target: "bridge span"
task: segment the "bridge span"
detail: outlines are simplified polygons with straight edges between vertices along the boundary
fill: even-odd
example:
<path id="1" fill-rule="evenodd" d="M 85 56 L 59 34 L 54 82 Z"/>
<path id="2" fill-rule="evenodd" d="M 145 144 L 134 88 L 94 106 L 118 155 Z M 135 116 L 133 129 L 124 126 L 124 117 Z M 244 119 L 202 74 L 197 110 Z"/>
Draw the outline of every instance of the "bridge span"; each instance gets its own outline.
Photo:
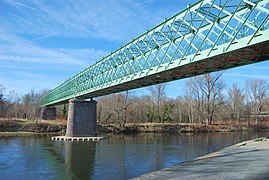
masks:
<path id="1" fill-rule="evenodd" d="M 151 85 L 190 77 L 202 74 L 259 62 L 269 59 L 269 0 L 200 0 L 186 8 L 177 14 L 171 17 L 166 19 L 161 23 L 105 57 L 71 78 L 67 80 L 44 96 L 41 101 L 41 104 L 45 109 L 42 114 L 51 114 L 53 110 L 50 107 L 61 104 L 66 103 L 71 99 L 82 100 Z M 71 103 L 77 102 L 72 100 Z"/>

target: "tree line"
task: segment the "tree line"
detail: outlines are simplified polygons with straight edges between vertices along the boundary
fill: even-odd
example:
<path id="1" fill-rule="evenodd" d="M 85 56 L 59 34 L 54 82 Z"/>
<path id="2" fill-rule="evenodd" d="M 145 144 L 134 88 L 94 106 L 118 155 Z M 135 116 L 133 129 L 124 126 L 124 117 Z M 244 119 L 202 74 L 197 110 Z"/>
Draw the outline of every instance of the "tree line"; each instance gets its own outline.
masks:
<path id="1" fill-rule="evenodd" d="M 246 80 L 244 87 L 240 87 L 235 83 L 231 87 L 227 87 L 222 77 L 223 72 L 217 72 L 215 73 L 202 75 L 191 78 L 186 81 L 183 93 L 175 98 L 169 98 L 166 93 L 167 84 L 160 84 L 148 87 L 149 95 L 141 96 L 133 95 L 127 91 L 122 93 L 114 94 L 98 98 L 98 112 L 97 116 L 99 122 L 104 124 L 111 123 L 117 123 L 123 125 L 127 123 L 163 123 L 167 122 L 172 123 L 189 123 L 210 124 L 227 121 L 243 121 L 248 122 L 253 121 L 257 124 L 261 121 L 266 120 L 269 115 L 269 91 L 269 83 L 262 79 L 252 79 Z"/>
<path id="2" fill-rule="evenodd" d="M 38 92 L 32 90 L 28 93 L 24 95 L 20 95 L 13 90 L 9 91 L 6 95 L 6 88 L 2 85 L 0 83 L 0 118 L 16 118 L 33 120 L 37 119 L 40 115 L 40 110 L 39 106 L 41 97 L 46 94 L 49 90 L 45 90 Z"/>
<path id="3" fill-rule="evenodd" d="M 169 98 L 166 92 L 167 84 L 160 84 L 148 87 L 149 95 L 138 96 L 128 91 L 114 94 L 97 98 L 98 105 L 97 112 L 97 121 L 102 124 L 108 124 L 110 123 L 124 125 L 127 123 L 187 123 L 213 124 L 219 122 L 229 121 L 246 122 L 254 121 L 257 124 L 265 120 L 269 117 L 269 86 L 268 82 L 262 79 L 252 79 L 246 80 L 245 84 L 242 88 L 235 83 L 228 88 L 222 77 L 223 72 L 217 72 L 215 73 L 207 74 L 194 77 L 187 80 L 183 89 L 179 96 L 175 98 Z M 38 119 L 40 115 L 39 99 L 49 91 L 47 90 L 37 92 L 33 90 L 22 96 L 19 95 L 14 91 L 7 92 L 3 85 L 0 85 L 0 118 L 13 118 Z M 66 118 L 68 110 L 68 105 L 57 106 L 57 114 L 62 118 Z"/>

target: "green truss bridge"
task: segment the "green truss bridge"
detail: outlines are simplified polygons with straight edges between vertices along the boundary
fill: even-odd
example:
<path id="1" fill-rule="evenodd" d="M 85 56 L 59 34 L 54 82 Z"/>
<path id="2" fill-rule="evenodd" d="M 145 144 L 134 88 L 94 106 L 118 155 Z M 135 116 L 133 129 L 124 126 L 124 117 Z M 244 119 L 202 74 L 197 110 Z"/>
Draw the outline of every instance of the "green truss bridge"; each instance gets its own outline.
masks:
<path id="1" fill-rule="evenodd" d="M 81 100 L 151 85 L 194 76 L 202 74 L 235 67 L 262 61 L 269 59 L 269 0 L 205 0 L 198 1 L 172 17 L 166 19 L 161 23 L 125 45 L 61 84 L 42 98 L 41 105 L 47 107 L 65 103 L 70 99 L 75 98 Z"/>

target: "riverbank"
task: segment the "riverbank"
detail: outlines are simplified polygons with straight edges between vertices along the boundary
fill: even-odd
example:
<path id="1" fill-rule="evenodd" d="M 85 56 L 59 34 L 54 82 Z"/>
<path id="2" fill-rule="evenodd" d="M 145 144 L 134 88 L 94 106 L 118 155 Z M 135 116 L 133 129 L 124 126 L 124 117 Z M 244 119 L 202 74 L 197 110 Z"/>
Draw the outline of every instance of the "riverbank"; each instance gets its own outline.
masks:
<path id="1" fill-rule="evenodd" d="M 66 126 L 66 122 L 64 121 L 35 120 L 14 119 L 1 119 L 0 122 L 0 136 L 18 136 L 16 135 L 25 136 L 29 136 L 35 134 L 40 134 L 44 133 L 48 134 L 50 133 L 57 134 L 61 134 L 65 132 Z"/>
<path id="2" fill-rule="evenodd" d="M 198 133 L 229 132 L 241 132 L 246 131 L 250 132 L 269 131 L 269 125 L 241 125 L 235 124 L 231 125 L 205 125 L 199 124 L 175 123 L 140 123 L 136 124 L 132 123 L 127 123 L 124 127 L 116 124 L 98 124 L 98 131 L 101 133 L 126 134 L 145 133 Z M 0 136 L 6 136 L 11 135 L 13 136 L 17 133 L 21 133 L 22 136 L 33 133 L 56 133 L 60 135 L 64 134 L 66 130 L 66 121 L 60 120 L 35 120 L 13 119 L 0 119 Z"/>
<path id="3" fill-rule="evenodd" d="M 258 139 L 242 142 L 237 144 L 214 153 L 209 154 L 198 158 L 192 161 L 186 162 L 176 165 L 143 175 L 133 179 L 138 180 L 149 180 L 158 179 L 162 180 L 173 179 L 269 179 L 269 142 L 268 138 L 258 138 Z"/>
<path id="4" fill-rule="evenodd" d="M 57 135 L 63 135 L 63 133 L 61 132 L 44 133 L 31 132 L 0 132 L 0 137 L 18 137 L 33 136 L 41 136 L 48 135 L 46 136 Z"/>
<path id="5" fill-rule="evenodd" d="M 200 124 L 174 123 L 176 124 L 170 123 L 142 123 L 136 124 L 132 123 L 129 123 L 124 126 L 121 126 L 113 124 L 102 125 L 102 129 L 109 131 L 115 134 L 119 134 L 124 133 L 122 134 L 144 133 L 200 133 L 204 132 L 208 133 L 215 132 L 237 132 L 248 131 L 252 132 L 263 131 L 268 131 L 269 129 L 269 125 L 237 125 L 239 124 L 231 125 L 206 125 Z"/>

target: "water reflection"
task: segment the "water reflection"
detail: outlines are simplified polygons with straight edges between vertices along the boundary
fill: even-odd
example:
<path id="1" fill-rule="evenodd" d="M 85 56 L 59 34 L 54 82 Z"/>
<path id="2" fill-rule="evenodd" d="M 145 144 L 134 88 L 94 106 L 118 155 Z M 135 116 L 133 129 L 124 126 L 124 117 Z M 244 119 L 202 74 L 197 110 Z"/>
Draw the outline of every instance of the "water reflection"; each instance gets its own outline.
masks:
<path id="1" fill-rule="evenodd" d="M 95 160 L 96 142 L 83 142 L 67 141 L 69 142 L 64 142 L 65 144 L 65 155 L 66 171 L 70 178 L 71 176 L 72 178 L 73 179 L 90 179 L 93 175 L 94 166 Z"/>
<path id="2" fill-rule="evenodd" d="M 263 134 L 258 135 L 254 133 L 216 133 L 214 134 L 196 134 L 174 135 L 140 134 L 142 135 L 128 136 L 122 136 L 122 135 L 110 137 L 110 138 L 97 144 L 96 151 L 95 169 L 93 179 L 126 179 L 134 177 L 153 171 L 179 163 L 190 160 L 195 158 L 218 150 L 223 148 L 251 138 L 255 138 Z M 101 167 L 105 167 L 105 172 Z"/>
<path id="3" fill-rule="evenodd" d="M 245 140 L 251 139 L 263 136 L 269 136 L 269 131 L 262 133 L 224 133 L 202 134 L 167 135 L 149 134 L 145 134 L 125 136 L 121 135 L 115 136 L 111 136 L 107 139 L 99 142 L 53 141 L 48 137 L 20 137 L 0 138 L 0 179 L 19 179 L 25 177 L 28 179 L 127 179 L 179 163 L 190 160 L 195 158 L 218 150 Z"/>

